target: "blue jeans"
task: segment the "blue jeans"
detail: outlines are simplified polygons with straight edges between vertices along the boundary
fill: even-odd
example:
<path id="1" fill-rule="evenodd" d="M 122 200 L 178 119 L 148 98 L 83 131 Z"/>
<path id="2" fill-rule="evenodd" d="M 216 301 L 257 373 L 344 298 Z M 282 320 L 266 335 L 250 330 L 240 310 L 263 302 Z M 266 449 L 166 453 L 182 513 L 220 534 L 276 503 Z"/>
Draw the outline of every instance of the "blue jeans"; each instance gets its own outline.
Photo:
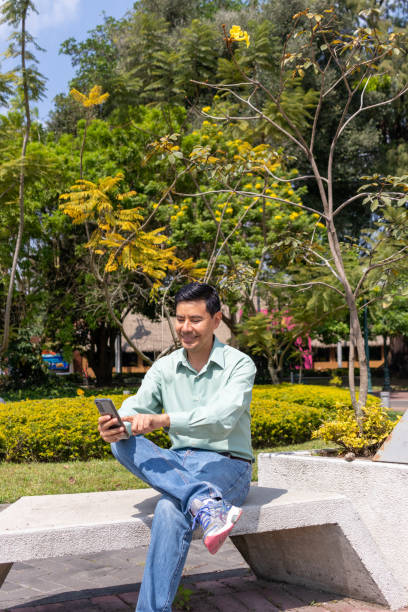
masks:
<path id="1" fill-rule="evenodd" d="M 130 438 L 112 444 L 112 451 L 117 460 L 130 471 L 162 494 L 156 506 L 151 533 L 151 539 L 136 611 L 141 612 L 171 612 L 171 605 L 176 594 L 192 537 L 192 527 L 193 517 L 189 510 L 193 499 L 222 498 L 235 505 L 242 505 L 249 491 L 252 468 L 248 462 L 228 458 L 215 452 L 197 449 L 166 450 L 161 448 L 142 436 L 131 436 Z"/>

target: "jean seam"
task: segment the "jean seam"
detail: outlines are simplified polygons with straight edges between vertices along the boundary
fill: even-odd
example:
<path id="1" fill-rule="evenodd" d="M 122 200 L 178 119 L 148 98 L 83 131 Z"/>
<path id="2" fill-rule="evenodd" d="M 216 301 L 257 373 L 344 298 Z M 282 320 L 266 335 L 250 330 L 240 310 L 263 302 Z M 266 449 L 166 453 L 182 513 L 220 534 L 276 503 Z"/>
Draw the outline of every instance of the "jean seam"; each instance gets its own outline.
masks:
<path id="1" fill-rule="evenodd" d="M 178 562 L 169 585 L 169 589 L 167 599 L 164 606 L 161 610 L 161 612 L 166 612 L 167 609 L 168 611 L 168 605 L 172 603 L 170 600 L 170 596 L 171 586 L 174 581 L 174 577 L 178 575 L 178 573 L 180 566 L 182 562 L 182 556 L 180 553 L 178 560 Z M 186 544 L 188 544 L 186 538 L 190 534 L 191 530 L 186 530 L 186 531 L 183 537 L 182 542 L 181 552 Z"/>
<path id="2" fill-rule="evenodd" d="M 247 476 L 248 473 L 251 466 L 248 464 L 246 471 L 239 476 L 237 478 L 231 485 L 229 489 L 223 494 L 223 497 L 227 498 L 227 497 L 231 490 L 232 490 L 236 487 L 236 483 L 240 480 L 245 476 Z"/>

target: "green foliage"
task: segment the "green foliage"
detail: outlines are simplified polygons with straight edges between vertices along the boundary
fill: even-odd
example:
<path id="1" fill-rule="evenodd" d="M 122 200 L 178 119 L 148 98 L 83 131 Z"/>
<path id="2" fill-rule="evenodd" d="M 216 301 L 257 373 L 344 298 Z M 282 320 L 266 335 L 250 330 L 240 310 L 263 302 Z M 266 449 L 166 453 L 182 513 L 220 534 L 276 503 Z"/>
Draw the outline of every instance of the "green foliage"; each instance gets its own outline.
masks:
<path id="1" fill-rule="evenodd" d="M 11 462 L 85 460 L 110 456 L 110 447 L 101 440 L 97 428 L 98 414 L 93 402 L 95 395 L 83 395 L 73 398 L 64 398 L 44 400 L 29 400 L 0 404 L 0 436 L 4 440 L 3 444 L 5 460 Z M 252 420 L 251 426 L 253 446 L 257 448 L 289 443 L 299 443 L 310 439 L 312 433 L 327 417 L 328 411 L 336 406 L 336 394 L 342 396 L 341 390 L 319 387 L 310 387 L 298 385 L 281 385 L 277 388 L 273 386 L 258 386 L 254 388 L 251 408 Z M 163 430 L 158 430 L 146 436 L 160 446 L 166 448 L 170 446 L 169 438 Z M 126 396 L 113 393 L 103 393 L 107 397 L 111 397 L 118 408 Z"/>
<path id="2" fill-rule="evenodd" d="M 259 448 L 281 444 L 300 443 L 310 439 L 314 429 L 321 424 L 325 416 L 325 409 L 304 405 L 301 406 L 290 402 L 281 401 L 277 401 L 267 396 L 262 399 L 254 400 L 251 407 L 252 422 L 251 423 L 252 443 L 254 448 Z"/>
<path id="3" fill-rule="evenodd" d="M 7 451 L 6 450 L 6 441 L 5 437 L 1 434 L 0 435 L 0 461 L 2 461 L 5 459 Z"/>
<path id="4" fill-rule="evenodd" d="M 311 406 L 318 408 L 323 408 L 330 411 L 335 409 L 339 406 L 351 407 L 351 402 L 349 390 L 315 385 L 281 384 L 279 385 L 272 385 L 258 386 L 254 388 L 253 396 L 254 400 L 262 400 L 266 399 L 279 402 L 283 401 L 295 404 Z M 367 404 L 370 406 L 378 406 L 380 403 L 380 399 L 369 395 Z"/>
<path id="5" fill-rule="evenodd" d="M 20 330 L 16 338 L 10 342 L 4 362 L 7 368 L 8 374 L 2 377 L 0 381 L 0 388 L 15 390 L 27 388 L 45 382 L 47 378 L 47 368 L 42 359 L 40 347 L 32 343 L 30 339 L 30 333 L 26 330 Z"/>
<path id="6" fill-rule="evenodd" d="M 190 603 L 193 592 L 191 589 L 186 588 L 182 585 L 180 585 L 177 592 L 174 602 L 174 609 L 177 610 L 189 611 L 192 609 Z"/>
<path id="7" fill-rule="evenodd" d="M 392 431 L 399 419 L 395 420 L 390 418 L 389 412 L 379 405 L 372 405 L 363 408 L 364 417 L 362 434 L 360 431 L 353 410 L 344 407 L 340 408 L 312 434 L 312 438 L 321 438 L 327 442 L 332 442 L 341 446 L 344 451 L 350 451 L 358 455 L 373 455 L 378 449 L 386 438 Z"/>
<path id="8" fill-rule="evenodd" d="M 342 383 L 342 379 L 340 376 L 333 374 L 329 381 L 329 385 L 330 385 L 334 387 L 341 387 Z"/>
<path id="9" fill-rule="evenodd" d="M 93 401 L 94 397 L 82 397 L 48 400 L 33 400 L 0 404 L 0 433 L 6 440 L 5 460 L 13 462 L 34 461 L 50 461 L 85 460 L 95 458 L 103 458 L 111 455 L 110 446 L 101 440 L 97 427 L 98 413 Z M 146 436 L 164 448 L 169 446 L 168 437 L 161 429 Z M 118 407 L 123 400 L 124 396 L 109 395 Z"/>

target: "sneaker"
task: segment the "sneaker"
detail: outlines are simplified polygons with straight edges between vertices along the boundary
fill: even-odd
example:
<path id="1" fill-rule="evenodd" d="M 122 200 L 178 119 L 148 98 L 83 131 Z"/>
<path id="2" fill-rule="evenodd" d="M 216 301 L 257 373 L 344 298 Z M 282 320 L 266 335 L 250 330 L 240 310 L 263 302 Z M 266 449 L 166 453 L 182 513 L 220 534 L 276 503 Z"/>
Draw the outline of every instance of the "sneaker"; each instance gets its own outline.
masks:
<path id="1" fill-rule="evenodd" d="M 193 529 L 197 522 L 203 529 L 204 533 L 203 540 L 205 545 L 211 554 L 215 554 L 219 550 L 236 523 L 239 519 L 242 513 L 242 509 L 231 504 L 223 500 L 218 500 L 208 499 L 203 502 L 194 519 Z"/>

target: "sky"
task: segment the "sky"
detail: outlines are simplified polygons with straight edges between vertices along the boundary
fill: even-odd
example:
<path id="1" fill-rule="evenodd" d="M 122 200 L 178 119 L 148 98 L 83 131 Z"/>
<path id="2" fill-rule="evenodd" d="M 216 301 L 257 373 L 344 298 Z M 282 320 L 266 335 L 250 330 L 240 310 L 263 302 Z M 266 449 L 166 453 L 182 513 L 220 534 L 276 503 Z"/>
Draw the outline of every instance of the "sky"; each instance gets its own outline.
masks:
<path id="1" fill-rule="evenodd" d="M 38 44 L 45 49 L 45 52 L 34 52 L 39 61 L 38 69 L 47 79 L 47 90 L 45 99 L 35 105 L 38 109 L 40 121 L 45 121 L 52 106 L 55 95 L 62 92 L 67 93 L 69 80 L 74 76 L 74 70 L 71 65 L 69 57 L 58 53 L 61 42 L 72 36 L 79 41 L 86 38 L 87 32 L 103 22 L 103 11 L 108 16 L 119 18 L 123 17 L 126 12 L 133 7 L 134 0 L 33 0 L 38 11 L 38 15 L 31 13 L 27 26 L 28 31 L 35 37 Z M 8 46 L 7 38 L 11 31 L 4 25 L 0 25 L 0 53 L 4 52 Z M 0 71 L 4 72 L 15 66 L 15 61 L 11 64 L 3 59 L 0 64 Z"/>

